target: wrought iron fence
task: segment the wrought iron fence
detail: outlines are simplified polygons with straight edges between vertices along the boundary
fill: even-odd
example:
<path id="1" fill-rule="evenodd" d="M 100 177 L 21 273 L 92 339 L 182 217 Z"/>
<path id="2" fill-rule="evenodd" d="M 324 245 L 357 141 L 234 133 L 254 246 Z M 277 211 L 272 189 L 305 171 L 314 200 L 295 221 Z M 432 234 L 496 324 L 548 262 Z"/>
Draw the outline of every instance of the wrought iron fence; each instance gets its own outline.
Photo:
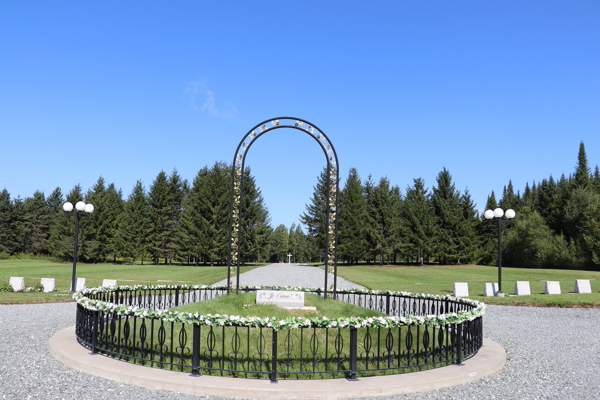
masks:
<path id="1" fill-rule="evenodd" d="M 476 354 L 483 344 L 482 316 L 461 323 L 432 326 L 425 324 L 394 327 L 358 327 L 352 326 L 328 328 L 317 327 L 276 330 L 272 328 L 239 326 L 206 326 L 141 316 L 124 316 L 116 313 L 89 309 L 78 303 L 76 321 L 76 335 L 79 342 L 92 351 L 134 363 L 188 372 L 194 375 L 207 374 L 246 377 L 268 377 L 271 381 L 289 377 L 345 377 L 353 381 L 356 377 L 414 371 L 461 363 Z M 345 302 L 382 312 L 391 316 L 426 316 L 470 310 L 476 306 L 451 299 L 426 299 L 387 293 L 356 293 L 348 291 L 339 291 L 333 296 Z M 121 290 L 85 295 L 91 299 L 155 310 L 164 310 L 176 306 L 226 295 L 226 288 L 189 289 L 176 287 L 164 289 Z M 323 295 L 319 289 L 310 292 Z"/>

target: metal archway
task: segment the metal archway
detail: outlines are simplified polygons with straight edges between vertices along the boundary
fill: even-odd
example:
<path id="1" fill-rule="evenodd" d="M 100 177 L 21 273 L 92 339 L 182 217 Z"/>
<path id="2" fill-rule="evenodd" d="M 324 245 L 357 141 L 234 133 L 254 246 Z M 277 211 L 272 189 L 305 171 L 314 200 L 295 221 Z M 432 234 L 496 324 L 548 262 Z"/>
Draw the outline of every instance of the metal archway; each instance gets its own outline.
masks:
<path id="1" fill-rule="evenodd" d="M 240 224 L 243 212 L 243 183 L 246 154 L 254 142 L 261 136 L 270 131 L 283 128 L 288 128 L 300 130 L 312 137 L 319 144 L 325 155 L 327 163 L 327 190 L 326 225 L 324 245 L 324 253 L 325 273 L 324 296 L 327 297 L 329 264 L 333 263 L 334 269 L 333 294 L 337 292 L 337 259 L 339 199 L 339 161 L 333 144 L 324 132 L 313 124 L 303 119 L 288 117 L 280 117 L 266 120 L 258 124 L 248 131 L 237 146 L 232 165 L 232 197 L 230 202 L 229 225 L 227 290 L 228 294 L 232 285 L 231 279 L 232 271 L 236 276 L 235 288 L 239 288 L 241 229 Z"/>

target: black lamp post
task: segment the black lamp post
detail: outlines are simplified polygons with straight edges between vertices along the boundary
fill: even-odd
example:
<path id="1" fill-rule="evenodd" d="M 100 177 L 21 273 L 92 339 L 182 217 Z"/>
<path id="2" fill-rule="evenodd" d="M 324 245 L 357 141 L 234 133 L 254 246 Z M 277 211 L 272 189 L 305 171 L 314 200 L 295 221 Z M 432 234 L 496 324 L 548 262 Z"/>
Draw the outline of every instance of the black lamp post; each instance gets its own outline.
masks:
<path id="1" fill-rule="evenodd" d="M 507 210 L 506 213 L 500 208 L 496 208 L 495 210 L 486 210 L 484 214 L 485 218 L 491 223 L 497 224 L 498 246 L 498 292 L 495 294 L 499 297 L 504 297 L 504 293 L 502 287 L 502 248 L 501 233 L 503 224 L 510 224 L 515 216 L 515 211 L 511 209 Z M 500 219 L 504 216 L 509 219 Z"/>
<path id="2" fill-rule="evenodd" d="M 76 216 L 76 229 L 74 241 L 73 256 L 72 280 L 71 287 L 71 291 L 74 292 L 76 291 L 76 262 L 77 258 L 78 242 L 80 226 L 80 218 L 89 216 L 86 214 L 82 214 L 83 210 L 90 215 L 94 210 L 94 206 L 91 204 L 86 204 L 82 201 L 78 201 L 75 206 L 76 212 L 71 212 L 73 209 L 73 204 L 69 202 L 63 203 L 63 210 L 70 216 Z"/>

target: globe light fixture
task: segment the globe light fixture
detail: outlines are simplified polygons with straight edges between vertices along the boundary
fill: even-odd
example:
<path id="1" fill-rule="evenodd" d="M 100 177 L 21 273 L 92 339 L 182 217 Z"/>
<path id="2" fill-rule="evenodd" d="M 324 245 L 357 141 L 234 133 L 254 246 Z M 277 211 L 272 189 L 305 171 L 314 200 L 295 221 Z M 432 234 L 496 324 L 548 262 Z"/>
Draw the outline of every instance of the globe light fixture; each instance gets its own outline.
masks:
<path id="1" fill-rule="evenodd" d="M 485 210 L 484 215 L 488 222 L 493 223 L 497 225 L 498 245 L 498 292 L 495 294 L 499 297 L 504 297 L 504 293 L 502 289 L 502 244 L 501 237 L 502 225 L 511 223 L 516 214 L 514 210 L 510 209 L 506 210 L 506 212 L 501 208 L 497 208 L 494 210 Z M 502 217 L 506 217 L 508 219 L 502 219 Z"/>
<path id="2" fill-rule="evenodd" d="M 90 215 L 94 210 L 94 206 L 91 204 L 87 204 L 82 201 L 78 201 L 75 205 L 76 212 L 72 212 L 74 208 L 72 202 L 65 202 L 63 205 L 63 209 L 67 214 L 69 216 L 76 216 L 76 228 L 74 240 L 73 257 L 72 277 L 71 290 L 74 293 L 76 289 L 76 267 L 78 244 L 80 225 L 80 218 L 89 216 L 81 213 L 84 212 Z"/>

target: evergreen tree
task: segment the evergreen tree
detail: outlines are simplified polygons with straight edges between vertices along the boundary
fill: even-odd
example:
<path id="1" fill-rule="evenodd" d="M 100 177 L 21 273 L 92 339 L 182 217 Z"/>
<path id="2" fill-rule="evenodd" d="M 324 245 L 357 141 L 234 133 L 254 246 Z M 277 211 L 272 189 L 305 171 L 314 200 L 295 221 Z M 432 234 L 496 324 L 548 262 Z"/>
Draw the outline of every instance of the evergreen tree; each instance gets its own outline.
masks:
<path id="1" fill-rule="evenodd" d="M 181 249 L 176 238 L 176 233 L 178 229 L 183 208 L 183 203 L 189 189 L 189 185 L 187 180 L 183 180 L 176 170 L 178 169 L 173 169 L 173 171 L 169 178 L 168 188 L 171 205 L 169 233 L 167 246 L 170 251 L 170 259 L 178 259 L 180 255 Z"/>
<path id="2" fill-rule="evenodd" d="M 379 264 L 383 265 L 386 252 L 392 253 L 397 240 L 398 218 L 399 208 L 387 178 L 382 177 L 377 187 L 374 187 L 371 204 L 371 215 L 370 222 L 373 222 L 371 235 L 375 241 L 375 249 L 379 254 Z"/>
<path id="3" fill-rule="evenodd" d="M 26 199 L 23 203 L 24 211 L 23 217 L 24 253 L 42 254 L 46 254 L 48 251 L 47 243 L 49 236 L 51 213 L 50 209 L 46 206 L 46 202 L 44 194 L 37 190 L 32 197 Z"/>
<path id="4" fill-rule="evenodd" d="M 438 175 L 436 179 L 438 186 L 433 188 L 432 201 L 434 212 L 436 216 L 437 228 L 436 252 L 441 262 L 446 264 L 450 261 L 457 262 L 461 256 L 464 256 L 460 250 L 462 246 L 461 242 L 464 238 L 466 234 L 464 224 L 463 210 L 460 203 L 460 194 L 455 188 L 451 175 L 445 167 Z"/>
<path id="5" fill-rule="evenodd" d="M 50 229 L 50 236 L 48 242 L 48 251 L 54 256 L 66 260 L 71 260 L 73 251 L 75 231 L 76 231 L 76 223 L 73 218 L 69 217 L 66 212 L 60 211 Z M 83 200 L 80 184 L 77 184 L 68 194 L 66 200 L 74 205 L 79 201 Z M 85 243 L 83 233 L 87 227 L 87 218 L 81 218 L 80 223 L 80 235 L 78 239 L 79 244 L 77 254 L 79 258 L 82 254 L 82 248 Z"/>
<path id="6" fill-rule="evenodd" d="M 309 259 L 314 260 L 322 260 L 324 254 L 325 238 L 325 234 L 327 227 L 326 215 L 327 211 L 327 168 L 325 168 L 318 178 L 311 200 L 311 203 L 306 205 L 306 211 L 300 217 L 302 224 L 307 228 L 309 239 L 309 244 L 310 252 Z"/>
<path id="7" fill-rule="evenodd" d="M 148 198 L 149 202 L 149 219 L 150 223 L 149 232 L 149 248 L 154 264 L 158 264 L 161 257 L 165 259 L 165 264 L 169 253 L 169 247 L 171 231 L 172 206 L 172 202 L 167 175 L 162 170 L 153 182 L 150 189 Z"/>
<path id="8" fill-rule="evenodd" d="M 115 246 L 121 254 L 127 257 L 132 257 L 134 261 L 139 259 L 143 265 L 145 256 L 147 252 L 148 243 L 147 236 L 150 230 L 149 221 L 149 213 L 148 200 L 143 183 L 138 179 L 124 207 L 124 211 L 118 216 L 118 227 L 115 238 Z"/>
<path id="9" fill-rule="evenodd" d="M 5 187 L 1 193 L 0 191 L 0 253 L 5 253 L 10 254 L 14 252 L 18 245 L 15 235 L 16 231 L 15 220 L 13 209 L 13 205 L 10 199 L 10 194 Z"/>
<path id="10" fill-rule="evenodd" d="M 357 263 L 363 257 L 368 249 L 367 234 L 367 204 L 364 194 L 364 189 L 361 183 L 360 176 L 355 168 L 351 168 L 345 185 L 340 195 L 339 232 L 339 258 L 347 260 L 350 264 Z"/>
<path id="11" fill-rule="evenodd" d="M 583 141 L 581 141 L 579 150 L 578 157 L 575 174 L 575 185 L 581 187 L 587 187 L 589 182 L 590 171 Z"/>
<path id="12" fill-rule="evenodd" d="M 271 238 L 271 261 L 278 262 L 287 260 L 287 256 L 289 248 L 289 235 L 288 230 L 282 223 L 272 231 Z"/>
<path id="13" fill-rule="evenodd" d="M 64 202 L 61 189 L 58 186 L 46 199 L 46 205 L 49 211 L 49 219 L 48 223 L 49 227 L 52 227 L 58 217 L 63 211 L 62 207 Z"/>
<path id="14" fill-rule="evenodd" d="M 413 179 L 413 187 L 407 187 L 406 192 L 403 211 L 403 217 L 407 224 L 408 240 L 416 252 L 419 265 L 423 265 L 426 254 L 431 252 L 433 248 L 436 227 L 433 208 L 428 191 L 422 178 Z"/>
<path id="15" fill-rule="evenodd" d="M 260 190 L 256 184 L 256 179 L 252 176 L 250 168 L 245 168 L 244 175 L 244 207 L 241 222 L 241 233 L 240 262 L 254 260 L 260 263 L 261 255 L 264 260 L 267 256 L 267 252 L 270 242 L 270 236 L 271 230 L 270 221 L 270 217 Z M 231 188 L 228 193 L 231 195 Z"/>

